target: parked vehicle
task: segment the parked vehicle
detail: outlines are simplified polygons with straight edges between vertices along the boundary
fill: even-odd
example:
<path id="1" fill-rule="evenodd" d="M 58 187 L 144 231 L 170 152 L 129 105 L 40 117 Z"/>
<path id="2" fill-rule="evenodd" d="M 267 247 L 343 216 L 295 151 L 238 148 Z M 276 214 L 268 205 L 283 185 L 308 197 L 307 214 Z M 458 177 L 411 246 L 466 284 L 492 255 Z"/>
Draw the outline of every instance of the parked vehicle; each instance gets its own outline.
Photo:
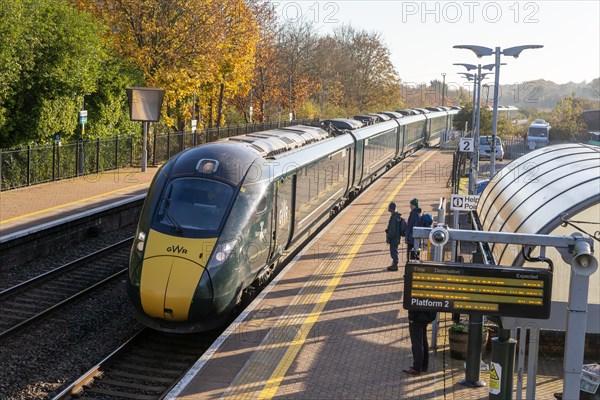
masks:
<path id="1" fill-rule="evenodd" d="M 532 150 L 536 148 L 543 147 L 548 145 L 549 137 L 550 125 L 543 120 L 535 120 L 528 129 L 526 140 L 528 148 Z"/>
<path id="2" fill-rule="evenodd" d="M 492 149 L 492 136 L 480 136 L 479 153 L 479 159 L 491 159 Z M 495 154 L 495 159 L 503 160 L 504 156 L 504 150 L 501 138 L 496 135 Z"/>

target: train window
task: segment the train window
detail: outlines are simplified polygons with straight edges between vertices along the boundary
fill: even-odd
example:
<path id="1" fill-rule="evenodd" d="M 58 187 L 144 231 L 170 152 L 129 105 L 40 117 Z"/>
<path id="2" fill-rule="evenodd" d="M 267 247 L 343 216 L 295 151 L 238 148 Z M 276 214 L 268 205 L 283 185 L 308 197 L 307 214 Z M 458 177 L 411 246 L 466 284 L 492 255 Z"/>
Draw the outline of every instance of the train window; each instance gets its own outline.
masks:
<path id="1" fill-rule="evenodd" d="M 163 198 L 154 222 L 180 233 L 188 231 L 218 231 L 228 206 L 233 196 L 233 188 L 221 182 L 199 178 L 179 178 L 170 182 Z"/>

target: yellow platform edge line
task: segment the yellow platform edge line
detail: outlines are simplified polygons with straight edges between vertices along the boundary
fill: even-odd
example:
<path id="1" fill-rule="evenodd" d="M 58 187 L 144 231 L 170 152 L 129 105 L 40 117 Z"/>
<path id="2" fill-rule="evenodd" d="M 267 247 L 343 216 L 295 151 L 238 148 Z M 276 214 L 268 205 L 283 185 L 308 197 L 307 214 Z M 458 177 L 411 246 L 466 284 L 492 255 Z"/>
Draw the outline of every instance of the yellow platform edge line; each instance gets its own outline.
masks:
<path id="1" fill-rule="evenodd" d="M 37 215 L 54 210 L 72 205 L 99 198 L 112 194 L 127 190 L 132 189 L 146 185 L 149 185 L 149 183 L 143 183 L 132 186 L 115 190 L 86 198 L 55 206 L 15 217 L 0 221 L 0 224 L 2 224 Z"/>
<path id="2" fill-rule="evenodd" d="M 259 395 L 257 399 L 272 399 L 275 395 L 288 370 L 297 356 L 313 326 L 317 321 L 320 315 L 340 281 L 345 272 L 365 241 L 377 222 L 387 210 L 387 206 L 378 211 L 375 216 L 371 219 L 363 232 L 353 246 L 350 252 L 351 256 L 343 261 L 337 269 L 334 276 L 329 281 L 325 289 L 311 313 L 305 319 L 301 327 L 291 343 L 288 349 Z M 432 151 L 418 164 L 416 168 L 406 176 L 393 192 L 386 200 L 385 204 L 389 204 L 412 176 L 435 152 Z"/>

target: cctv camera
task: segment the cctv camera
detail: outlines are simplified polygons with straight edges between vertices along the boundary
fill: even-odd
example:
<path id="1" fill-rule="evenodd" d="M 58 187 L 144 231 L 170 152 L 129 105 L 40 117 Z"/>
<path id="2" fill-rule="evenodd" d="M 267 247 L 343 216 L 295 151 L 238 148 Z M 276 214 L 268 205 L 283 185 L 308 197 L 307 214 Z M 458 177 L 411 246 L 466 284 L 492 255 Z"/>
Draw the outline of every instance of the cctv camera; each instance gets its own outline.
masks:
<path id="1" fill-rule="evenodd" d="M 446 244 L 448 242 L 449 238 L 449 234 L 447 230 L 441 226 L 432 229 L 429 236 L 429 239 L 433 245 L 438 246 L 442 246 Z"/>
<path id="2" fill-rule="evenodd" d="M 585 241 L 581 240 L 576 240 L 574 247 L 572 261 L 571 259 L 571 264 L 573 271 L 576 275 L 585 276 L 590 276 L 597 270 L 598 266 L 598 262 L 591 252 L 591 248 L 589 243 Z"/>

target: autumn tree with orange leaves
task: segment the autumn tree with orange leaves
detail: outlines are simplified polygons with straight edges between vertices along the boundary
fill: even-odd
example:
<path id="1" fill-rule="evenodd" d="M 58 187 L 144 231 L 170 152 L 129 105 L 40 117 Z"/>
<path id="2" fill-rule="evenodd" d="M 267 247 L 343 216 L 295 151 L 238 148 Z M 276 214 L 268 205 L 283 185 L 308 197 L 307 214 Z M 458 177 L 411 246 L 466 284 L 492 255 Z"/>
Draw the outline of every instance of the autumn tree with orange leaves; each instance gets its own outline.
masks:
<path id="1" fill-rule="evenodd" d="M 258 37 L 258 29 L 252 13 L 243 0 L 116 0 L 112 1 L 92 0 L 80 0 L 77 5 L 88 9 L 101 18 L 109 28 L 108 34 L 112 39 L 121 55 L 134 63 L 143 73 L 145 87 L 164 87 L 166 108 L 163 112 L 166 123 L 176 129 L 183 129 L 185 123 L 191 116 L 196 102 L 206 121 L 221 121 L 222 110 L 225 102 L 239 92 L 248 91 L 254 61 L 255 47 Z"/>

